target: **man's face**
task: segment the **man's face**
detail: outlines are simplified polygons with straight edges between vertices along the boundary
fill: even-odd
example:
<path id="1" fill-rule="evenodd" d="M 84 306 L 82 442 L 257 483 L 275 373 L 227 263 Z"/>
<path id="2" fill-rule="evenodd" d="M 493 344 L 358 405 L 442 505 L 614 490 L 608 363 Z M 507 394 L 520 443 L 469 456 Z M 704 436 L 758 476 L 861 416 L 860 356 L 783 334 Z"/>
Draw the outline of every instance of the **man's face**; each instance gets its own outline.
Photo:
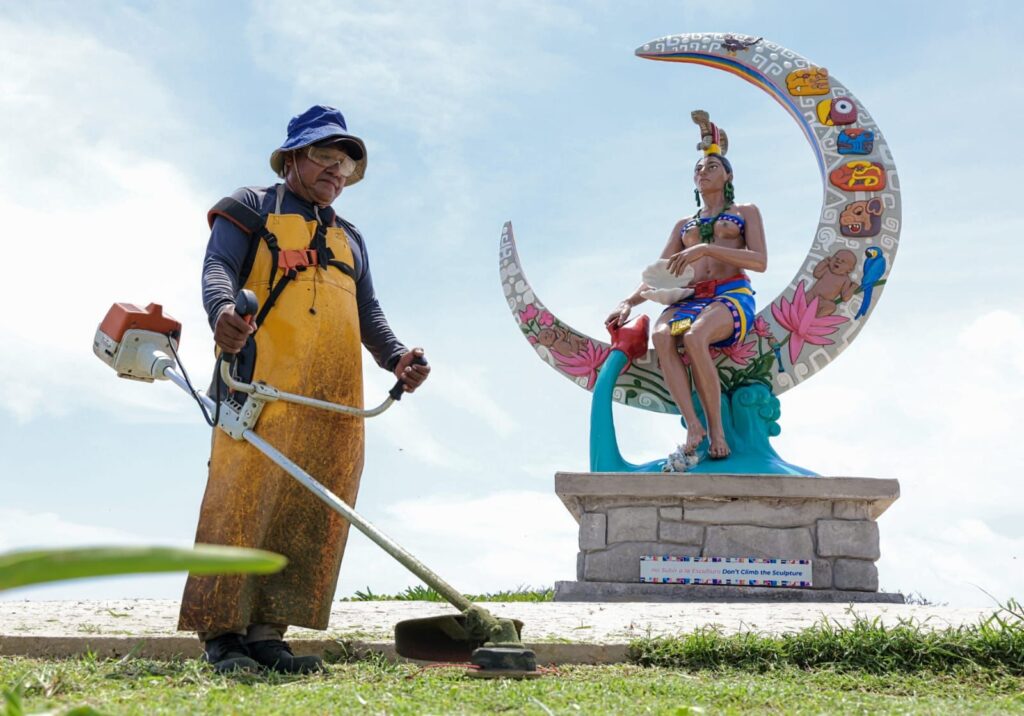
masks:
<path id="1" fill-rule="evenodd" d="M 320 166 L 309 158 L 306 148 L 293 152 L 286 175 L 289 187 L 310 201 L 321 206 L 327 206 L 333 203 L 343 190 L 346 180 L 338 163 L 334 163 L 326 167 Z"/>

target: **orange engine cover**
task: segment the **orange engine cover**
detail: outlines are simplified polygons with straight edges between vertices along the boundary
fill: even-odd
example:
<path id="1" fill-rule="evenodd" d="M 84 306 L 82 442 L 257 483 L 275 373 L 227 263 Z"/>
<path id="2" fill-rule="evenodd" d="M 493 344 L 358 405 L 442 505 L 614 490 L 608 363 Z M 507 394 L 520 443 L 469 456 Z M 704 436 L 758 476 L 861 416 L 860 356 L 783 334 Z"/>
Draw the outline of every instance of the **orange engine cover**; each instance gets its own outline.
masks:
<path id="1" fill-rule="evenodd" d="M 126 303 L 114 303 L 102 321 L 99 328 L 107 336 L 117 342 L 121 341 L 126 331 L 135 329 L 151 331 L 170 336 L 177 342 L 180 338 L 181 328 L 181 323 L 170 316 L 163 313 L 162 305 L 151 303 L 143 309 L 134 304 Z"/>

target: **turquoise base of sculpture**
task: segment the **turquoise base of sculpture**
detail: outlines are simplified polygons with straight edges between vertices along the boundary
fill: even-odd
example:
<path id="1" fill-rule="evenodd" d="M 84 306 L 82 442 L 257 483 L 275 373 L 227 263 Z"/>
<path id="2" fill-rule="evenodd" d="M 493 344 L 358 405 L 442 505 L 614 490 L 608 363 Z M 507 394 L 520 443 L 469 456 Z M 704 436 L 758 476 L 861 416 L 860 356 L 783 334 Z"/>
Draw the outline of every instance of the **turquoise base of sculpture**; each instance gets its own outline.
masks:
<path id="1" fill-rule="evenodd" d="M 766 474 L 817 476 L 813 472 L 783 460 L 770 445 L 769 438 L 779 434 L 780 404 L 767 386 L 756 384 L 743 386 L 722 396 L 722 414 L 727 440 L 732 451 L 728 458 L 717 460 L 707 459 L 707 439 L 698 450 L 700 461 L 686 472 L 699 473 Z M 613 350 L 601 368 L 593 391 L 590 436 L 590 471 L 595 472 L 661 472 L 666 462 L 665 458 L 639 465 L 624 461 L 618 446 L 612 411 L 612 397 L 617 377 L 629 362 L 627 356 L 621 350 Z M 703 422 L 699 399 L 694 401 Z"/>

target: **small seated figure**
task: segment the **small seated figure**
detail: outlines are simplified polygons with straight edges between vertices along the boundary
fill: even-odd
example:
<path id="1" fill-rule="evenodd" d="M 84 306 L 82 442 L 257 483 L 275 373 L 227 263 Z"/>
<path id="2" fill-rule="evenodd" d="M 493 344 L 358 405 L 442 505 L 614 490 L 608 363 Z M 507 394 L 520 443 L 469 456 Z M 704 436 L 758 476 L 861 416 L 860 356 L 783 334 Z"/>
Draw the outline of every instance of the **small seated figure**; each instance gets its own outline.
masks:
<path id="1" fill-rule="evenodd" d="M 755 320 L 754 293 L 745 270 L 764 272 L 768 262 L 762 219 L 756 205 L 734 203 L 733 170 L 718 139 L 723 133 L 699 110 L 692 115 L 701 128 L 703 153 L 693 172 L 698 213 L 675 223 L 661 256 L 671 273 L 680 276 L 692 269 L 691 295 L 668 306 L 654 325 L 653 341 L 666 384 L 686 424 L 687 434 L 682 449 L 684 455 L 694 455 L 705 437 L 709 438 L 708 456 L 719 460 L 731 454 L 722 421 L 720 381 L 711 350 L 744 341 Z M 608 328 L 623 326 L 633 308 L 645 301 L 651 287 L 643 283 L 606 318 Z M 698 418 L 691 394 L 694 384 L 709 424 L 705 427 Z M 712 142 L 705 141 L 709 129 Z"/>
<path id="2" fill-rule="evenodd" d="M 806 293 L 808 303 L 817 296 L 818 300 L 816 316 L 830 316 L 836 312 L 839 301 L 849 301 L 854 295 L 857 285 L 851 278 L 857 262 L 855 254 L 851 251 L 843 249 L 823 259 L 816 265 L 813 271 L 815 282 Z"/>

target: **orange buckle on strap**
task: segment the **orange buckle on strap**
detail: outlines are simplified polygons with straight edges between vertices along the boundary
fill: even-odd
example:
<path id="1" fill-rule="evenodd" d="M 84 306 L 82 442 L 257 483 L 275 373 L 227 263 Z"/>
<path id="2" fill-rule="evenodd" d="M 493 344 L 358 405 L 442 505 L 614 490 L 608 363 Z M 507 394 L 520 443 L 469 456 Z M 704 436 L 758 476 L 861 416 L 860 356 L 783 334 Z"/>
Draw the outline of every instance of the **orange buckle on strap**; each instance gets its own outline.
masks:
<path id="1" fill-rule="evenodd" d="M 294 270 L 301 270 L 307 267 L 317 265 L 318 261 L 317 251 L 314 249 L 304 249 L 300 250 L 281 250 L 278 255 L 278 267 L 286 272 Z"/>

